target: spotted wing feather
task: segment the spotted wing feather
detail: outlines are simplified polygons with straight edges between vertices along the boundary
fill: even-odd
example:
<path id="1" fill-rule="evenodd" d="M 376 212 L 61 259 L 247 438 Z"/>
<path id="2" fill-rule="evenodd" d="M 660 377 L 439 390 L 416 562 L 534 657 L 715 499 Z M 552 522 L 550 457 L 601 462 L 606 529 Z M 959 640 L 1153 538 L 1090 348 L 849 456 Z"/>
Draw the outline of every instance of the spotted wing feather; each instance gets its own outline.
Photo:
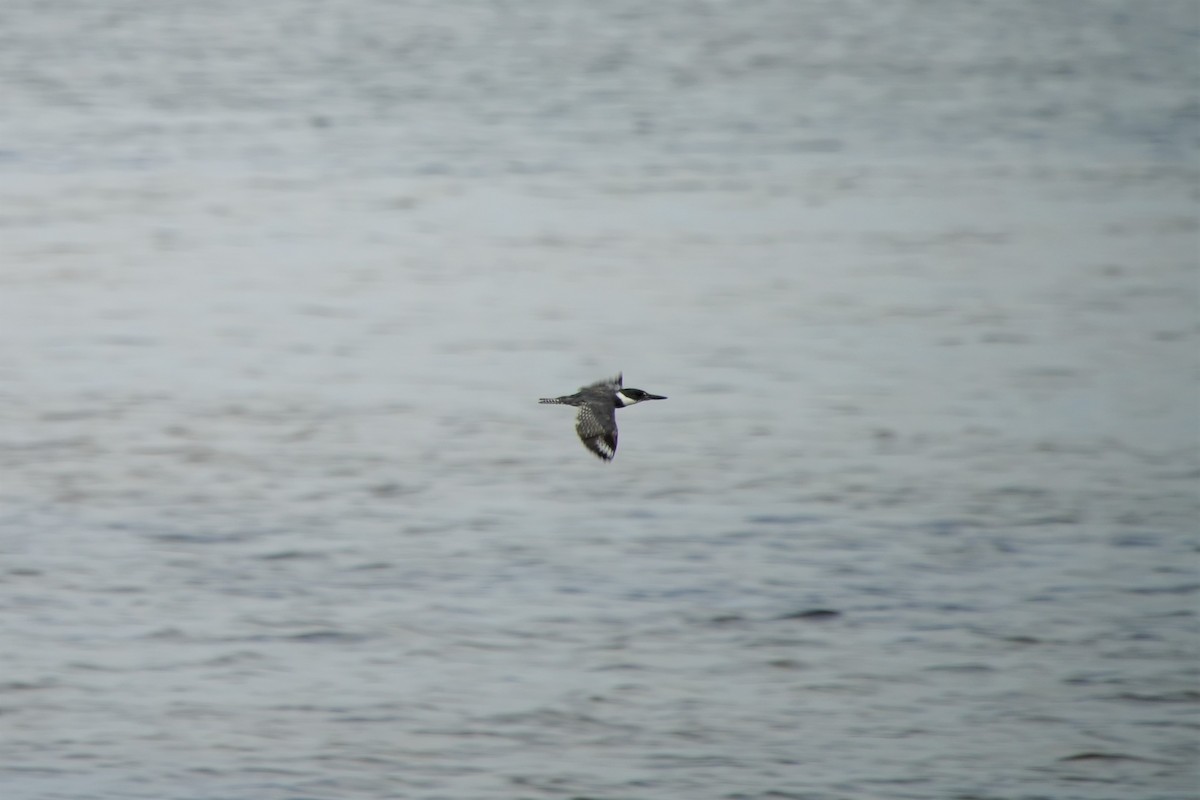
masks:
<path id="1" fill-rule="evenodd" d="M 609 407 L 605 418 L 604 411 L 588 406 L 581 406 L 576 419 L 576 432 L 585 446 L 602 460 L 609 461 L 616 455 L 618 432 L 615 420 L 615 407 Z"/>

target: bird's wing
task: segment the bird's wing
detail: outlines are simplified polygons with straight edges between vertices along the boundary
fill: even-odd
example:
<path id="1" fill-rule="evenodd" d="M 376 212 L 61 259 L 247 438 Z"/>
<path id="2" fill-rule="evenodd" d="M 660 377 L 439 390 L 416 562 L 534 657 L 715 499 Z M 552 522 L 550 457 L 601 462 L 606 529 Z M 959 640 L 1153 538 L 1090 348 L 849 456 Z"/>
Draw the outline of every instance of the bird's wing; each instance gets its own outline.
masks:
<path id="1" fill-rule="evenodd" d="M 623 384 L 623 374 L 619 373 L 616 377 L 601 380 L 587 386 L 581 387 L 580 391 L 583 392 L 589 389 L 598 388 L 604 389 L 609 392 L 614 393 L 622 388 Z"/>
<path id="2" fill-rule="evenodd" d="M 615 420 L 615 406 L 609 406 L 606 410 L 586 405 L 580 407 L 576 421 L 576 432 L 585 446 L 602 460 L 609 461 L 616 455 L 618 432 Z"/>

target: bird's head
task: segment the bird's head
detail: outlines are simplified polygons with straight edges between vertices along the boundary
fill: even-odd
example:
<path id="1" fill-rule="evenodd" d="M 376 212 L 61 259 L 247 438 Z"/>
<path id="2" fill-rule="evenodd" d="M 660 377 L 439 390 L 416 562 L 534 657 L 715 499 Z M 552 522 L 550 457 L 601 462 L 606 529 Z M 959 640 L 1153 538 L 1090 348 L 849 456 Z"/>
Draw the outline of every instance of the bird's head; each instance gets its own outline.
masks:
<path id="1" fill-rule="evenodd" d="M 616 396 L 621 407 L 626 407 L 645 400 L 654 400 L 667 399 L 666 397 L 652 394 L 636 388 L 623 388 L 618 391 Z"/>

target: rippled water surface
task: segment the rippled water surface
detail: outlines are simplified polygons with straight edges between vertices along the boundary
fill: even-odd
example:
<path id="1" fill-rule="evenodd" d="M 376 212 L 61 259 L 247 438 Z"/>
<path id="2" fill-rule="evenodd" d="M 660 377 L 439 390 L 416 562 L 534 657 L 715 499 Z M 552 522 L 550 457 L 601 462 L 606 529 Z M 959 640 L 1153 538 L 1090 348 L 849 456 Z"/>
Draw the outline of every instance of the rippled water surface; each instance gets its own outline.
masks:
<path id="1" fill-rule="evenodd" d="M 1196 12 L 1191 2 L 1106 3 L 293 3 L 187 4 L 8 3 L 0 11 L 0 320 L 0 796 L 25 800 L 395 798 L 430 800 L 1192 798 L 1199 780 L 1200 426 Z M 569 410 L 535 402 L 617 372 L 670 400 L 621 411 L 620 454 L 605 466 L 579 446 Z"/>

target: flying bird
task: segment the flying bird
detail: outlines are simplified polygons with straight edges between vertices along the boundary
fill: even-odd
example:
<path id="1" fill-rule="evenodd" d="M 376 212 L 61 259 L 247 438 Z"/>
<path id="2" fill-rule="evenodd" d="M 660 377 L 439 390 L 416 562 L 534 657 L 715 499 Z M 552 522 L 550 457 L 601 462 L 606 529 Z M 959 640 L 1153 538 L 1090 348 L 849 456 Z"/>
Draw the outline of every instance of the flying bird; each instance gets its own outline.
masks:
<path id="1" fill-rule="evenodd" d="M 585 446 L 602 460 L 610 461 L 615 457 L 618 439 L 615 410 L 633 405 L 646 400 L 668 399 L 634 388 L 623 388 L 623 376 L 619 374 L 615 378 L 604 380 L 582 387 L 574 394 L 538 400 L 542 404 L 563 404 L 578 408 L 576 420 L 576 432 Z"/>

